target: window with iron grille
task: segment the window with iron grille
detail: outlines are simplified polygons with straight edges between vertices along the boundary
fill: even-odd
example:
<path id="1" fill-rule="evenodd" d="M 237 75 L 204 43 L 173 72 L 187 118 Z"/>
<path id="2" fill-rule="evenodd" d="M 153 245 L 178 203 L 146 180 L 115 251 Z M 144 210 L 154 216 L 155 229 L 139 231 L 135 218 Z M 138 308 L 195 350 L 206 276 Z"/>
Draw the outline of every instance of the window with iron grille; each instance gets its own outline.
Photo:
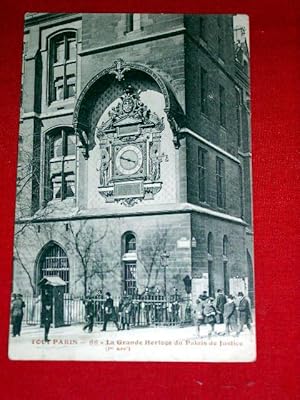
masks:
<path id="1" fill-rule="evenodd" d="M 39 265 L 39 271 L 37 284 L 43 277 L 48 276 L 57 276 L 61 278 L 66 284 L 64 288 L 65 293 L 69 293 L 69 273 L 70 271 L 68 258 L 66 254 L 62 248 L 58 245 L 52 242 L 45 250 L 41 257 Z"/>
<path id="2" fill-rule="evenodd" d="M 128 295 L 133 295 L 135 294 L 137 285 L 136 284 L 136 262 L 126 262 L 124 267 L 125 267 L 124 275 L 125 273 L 124 280 L 124 289 Z"/>
<path id="3" fill-rule="evenodd" d="M 74 197 L 75 193 L 75 169 L 76 147 L 76 138 L 73 129 L 68 127 L 64 127 L 62 128 L 58 128 L 54 130 L 46 136 L 45 151 L 46 149 L 45 160 L 45 182 L 44 195 L 46 201 L 55 200 L 62 200 Z"/>
<path id="4" fill-rule="evenodd" d="M 64 32 L 52 38 L 50 42 L 49 65 L 49 103 L 56 101 L 61 101 L 75 96 L 76 86 L 76 55 L 77 53 L 76 36 L 75 32 Z"/>
<path id="5" fill-rule="evenodd" d="M 206 150 L 205 150 L 200 147 L 198 147 L 198 171 L 199 191 L 199 200 L 203 202 L 207 201 L 207 190 L 206 186 L 207 184 L 206 179 L 207 181 L 206 172 L 206 160 L 207 154 Z"/>
<path id="6" fill-rule="evenodd" d="M 225 207 L 225 171 L 224 160 L 218 157 L 216 159 L 216 176 L 217 196 L 217 206 L 223 208 Z"/>

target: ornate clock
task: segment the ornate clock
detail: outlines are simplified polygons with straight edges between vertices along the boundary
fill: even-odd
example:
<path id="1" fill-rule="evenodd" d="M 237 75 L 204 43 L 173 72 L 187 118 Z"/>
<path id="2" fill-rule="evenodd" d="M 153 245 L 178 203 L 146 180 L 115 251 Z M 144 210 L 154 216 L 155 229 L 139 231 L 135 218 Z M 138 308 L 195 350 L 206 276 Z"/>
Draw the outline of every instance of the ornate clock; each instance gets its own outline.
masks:
<path id="1" fill-rule="evenodd" d="M 155 194 L 159 192 L 162 186 L 160 170 L 160 163 L 167 158 L 160 150 L 161 133 L 164 128 L 163 119 L 152 113 L 140 99 L 139 94 L 130 84 L 125 90 L 120 102 L 109 110 L 109 118 L 96 128 L 100 147 L 100 165 L 98 169 L 100 176 L 98 189 L 100 194 L 105 197 L 106 202 L 118 202 L 127 206 L 132 206 L 143 199 L 148 200 L 153 199 Z"/>
<path id="2" fill-rule="evenodd" d="M 134 175 L 139 172 L 141 168 L 143 164 L 143 155 L 142 151 L 138 146 L 131 144 L 123 146 L 119 149 L 117 146 L 115 150 L 116 151 L 115 156 L 115 175 L 123 175 L 128 176 Z"/>

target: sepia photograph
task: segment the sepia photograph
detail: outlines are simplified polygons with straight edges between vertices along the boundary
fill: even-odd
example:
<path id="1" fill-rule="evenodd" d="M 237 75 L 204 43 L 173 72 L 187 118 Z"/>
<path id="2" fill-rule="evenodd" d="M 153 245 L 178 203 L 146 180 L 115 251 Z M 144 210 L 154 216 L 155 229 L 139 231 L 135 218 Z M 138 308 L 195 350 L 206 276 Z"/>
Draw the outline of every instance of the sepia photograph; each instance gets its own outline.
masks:
<path id="1" fill-rule="evenodd" d="M 236 14 L 204 14 L 40 13 L 30 12 L 25 15 L 22 66 L 20 113 L 9 344 L 8 354 L 11 360 L 230 362 L 252 362 L 256 360 L 255 301 L 252 197 L 250 97 L 250 49 L 248 16 Z"/>

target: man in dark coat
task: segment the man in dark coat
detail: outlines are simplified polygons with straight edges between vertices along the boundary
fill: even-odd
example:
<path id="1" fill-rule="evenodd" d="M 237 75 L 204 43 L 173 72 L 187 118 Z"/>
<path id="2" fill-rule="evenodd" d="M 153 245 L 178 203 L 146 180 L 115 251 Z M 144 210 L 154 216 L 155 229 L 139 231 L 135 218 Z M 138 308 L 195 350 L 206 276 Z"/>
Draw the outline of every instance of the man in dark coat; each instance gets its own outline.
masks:
<path id="1" fill-rule="evenodd" d="M 89 295 L 84 301 L 85 307 L 85 311 L 86 323 L 83 328 L 83 330 L 84 332 L 87 328 L 89 333 L 90 333 L 93 331 L 94 321 L 94 304 L 93 300 Z"/>
<path id="2" fill-rule="evenodd" d="M 238 295 L 239 302 L 238 306 L 239 316 L 239 329 L 237 333 L 238 336 L 243 329 L 243 326 L 246 325 L 251 333 L 252 333 L 252 329 L 251 325 L 252 319 L 251 314 L 250 301 L 246 298 L 242 292 L 239 292 Z"/>
<path id="3" fill-rule="evenodd" d="M 203 309 L 204 319 L 205 323 L 211 326 L 211 330 L 209 331 L 208 335 L 209 339 L 214 333 L 214 329 L 216 321 L 216 316 L 217 312 L 213 304 L 214 299 L 213 298 L 209 298 L 204 302 Z"/>
<path id="4" fill-rule="evenodd" d="M 224 306 L 226 303 L 226 297 L 223 293 L 221 289 L 218 289 L 217 292 L 216 302 L 217 318 L 217 322 L 221 324 L 224 322 L 223 313 L 224 315 Z"/>
<path id="5" fill-rule="evenodd" d="M 132 302 L 130 297 L 127 295 L 126 291 L 124 291 L 122 299 L 120 300 L 118 309 L 120 318 L 120 323 L 123 330 L 127 329 L 126 328 L 126 326 L 129 331 L 130 327 L 130 318 L 132 306 Z"/>
<path id="6" fill-rule="evenodd" d="M 42 311 L 41 320 L 42 324 L 44 327 L 44 339 L 47 344 L 50 340 L 48 338 L 49 333 L 51 324 L 53 321 L 52 297 L 49 290 L 45 288 L 45 292 L 43 297 L 42 295 Z"/>
<path id="7" fill-rule="evenodd" d="M 224 306 L 224 312 L 223 317 L 224 315 L 225 329 L 225 334 L 229 336 L 230 330 L 236 330 L 237 326 L 237 316 L 236 305 L 234 301 L 234 299 L 232 295 L 228 295 L 228 300 Z"/>
<path id="8" fill-rule="evenodd" d="M 106 299 L 104 303 L 104 322 L 102 331 L 106 331 L 107 323 L 110 321 L 112 321 L 116 326 L 119 331 L 119 327 L 117 321 L 117 314 L 116 314 L 113 302 L 113 298 L 112 300 L 111 295 L 108 291 L 106 294 Z"/>
<path id="9" fill-rule="evenodd" d="M 21 294 L 18 294 L 13 298 L 11 312 L 11 316 L 13 328 L 13 337 L 18 336 L 16 335 L 20 336 L 21 332 L 21 328 L 23 316 L 23 308 L 25 307 L 25 303 L 24 302 Z"/>

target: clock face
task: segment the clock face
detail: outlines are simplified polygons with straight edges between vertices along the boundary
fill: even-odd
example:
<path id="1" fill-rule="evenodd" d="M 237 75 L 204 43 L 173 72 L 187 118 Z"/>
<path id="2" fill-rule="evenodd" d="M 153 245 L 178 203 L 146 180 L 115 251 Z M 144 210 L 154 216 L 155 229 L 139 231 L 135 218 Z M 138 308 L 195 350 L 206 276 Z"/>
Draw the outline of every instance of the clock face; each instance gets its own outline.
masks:
<path id="1" fill-rule="evenodd" d="M 143 157 L 141 149 L 134 145 L 128 145 L 123 147 L 117 152 L 115 160 L 115 164 L 118 171 L 125 175 L 130 175 L 134 174 L 139 171 L 142 165 L 143 161 Z"/>

